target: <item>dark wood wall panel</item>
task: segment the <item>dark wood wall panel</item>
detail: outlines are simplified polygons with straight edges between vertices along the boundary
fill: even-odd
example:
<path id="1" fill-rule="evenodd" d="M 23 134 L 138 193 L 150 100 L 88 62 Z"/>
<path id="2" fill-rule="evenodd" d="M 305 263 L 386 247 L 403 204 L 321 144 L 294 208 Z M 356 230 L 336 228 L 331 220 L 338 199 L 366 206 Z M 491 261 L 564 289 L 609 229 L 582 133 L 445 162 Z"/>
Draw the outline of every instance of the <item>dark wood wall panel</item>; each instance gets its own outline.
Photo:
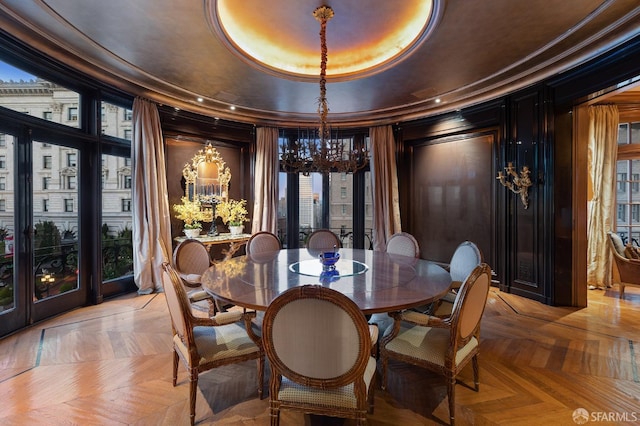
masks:
<path id="1" fill-rule="evenodd" d="M 492 132 L 487 134 L 477 134 L 461 135 L 453 138 L 431 141 L 427 144 L 414 146 L 411 167 L 414 178 L 411 184 L 409 208 L 411 209 L 409 229 L 414 233 L 420 245 L 423 258 L 448 263 L 457 245 L 466 239 L 475 242 L 482 251 L 487 262 L 492 262 L 494 229 L 492 215 L 494 179 L 493 158 L 493 151 L 496 135 Z"/>

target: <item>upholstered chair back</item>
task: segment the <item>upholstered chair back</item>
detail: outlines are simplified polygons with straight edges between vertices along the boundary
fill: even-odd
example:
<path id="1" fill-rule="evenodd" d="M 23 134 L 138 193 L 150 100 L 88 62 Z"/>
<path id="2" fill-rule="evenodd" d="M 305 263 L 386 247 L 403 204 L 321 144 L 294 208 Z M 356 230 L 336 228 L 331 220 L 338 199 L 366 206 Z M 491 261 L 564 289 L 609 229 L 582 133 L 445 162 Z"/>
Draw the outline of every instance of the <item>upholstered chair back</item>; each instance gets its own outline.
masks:
<path id="1" fill-rule="evenodd" d="M 259 254 L 261 253 L 279 251 L 281 248 L 281 244 L 279 238 L 274 234 L 270 232 L 265 231 L 261 231 L 252 235 L 248 241 L 246 247 L 246 253 L 249 255 Z"/>
<path id="2" fill-rule="evenodd" d="M 206 246 L 199 241 L 194 239 L 187 239 L 179 244 L 174 251 L 174 259 L 173 266 L 182 274 L 187 275 L 194 274 L 201 275 L 211 264 L 210 255 Z"/>
<path id="3" fill-rule="evenodd" d="M 307 239 L 306 244 L 307 249 L 320 250 L 333 250 L 334 247 L 339 248 L 341 247 L 341 242 L 337 235 L 330 230 L 326 229 L 321 229 L 315 231 L 311 233 Z"/>
<path id="4" fill-rule="evenodd" d="M 387 242 L 386 249 L 387 253 L 396 254 L 412 257 L 419 258 L 420 254 L 419 246 L 417 240 L 411 234 L 404 232 L 400 232 L 391 236 Z"/>
<path id="5" fill-rule="evenodd" d="M 483 261 L 483 256 L 476 244 L 470 241 L 463 241 L 456 249 L 450 261 L 449 268 L 450 275 L 453 282 L 463 282 L 475 267 Z"/>

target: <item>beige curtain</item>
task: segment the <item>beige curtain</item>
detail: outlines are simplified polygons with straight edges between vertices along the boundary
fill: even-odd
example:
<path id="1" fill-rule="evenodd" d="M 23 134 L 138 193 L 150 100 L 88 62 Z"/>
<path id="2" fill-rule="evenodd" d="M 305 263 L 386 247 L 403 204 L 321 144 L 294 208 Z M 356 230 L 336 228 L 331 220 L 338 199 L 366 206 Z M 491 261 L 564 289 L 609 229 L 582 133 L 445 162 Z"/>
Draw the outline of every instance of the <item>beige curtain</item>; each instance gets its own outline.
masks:
<path id="1" fill-rule="evenodd" d="M 162 289 L 161 270 L 162 262 L 170 260 L 171 246 L 170 215 L 166 182 L 166 166 L 160 120 L 156 105 L 147 100 L 136 98 L 133 105 L 133 131 L 132 158 L 134 179 L 133 198 L 133 250 L 134 278 L 140 294 L 148 294 Z"/>
<path id="2" fill-rule="evenodd" d="M 254 185 L 255 189 L 255 194 L 253 212 L 252 233 L 263 231 L 271 232 L 275 234 L 277 230 L 278 183 L 279 164 L 278 153 L 278 128 L 269 128 L 261 127 L 257 129 L 256 165 Z"/>
<path id="3" fill-rule="evenodd" d="M 398 185 L 396 159 L 395 141 L 391 125 L 372 127 L 369 132 L 371 147 L 371 174 L 373 198 L 373 228 L 374 250 L 381 251 L 385 250 L 387 240 L 393 234 L 401 231 L 401 225 L 399 207 Z"/>
<path id="4" fill-rule="evenodd" d="M 587 232 L 588 241 L 587 252 L 587 284 L 594 287 L 603 288 L 611 286 L 610 264 L 610 255 L 605 233 L 614 228 L 616 171 L 618 124 L 618 111 L 616 105 L 598 105 L 589 107 L 588 158 L 589 175 L 591 182 L 592 194 L 588 203 Z"/>

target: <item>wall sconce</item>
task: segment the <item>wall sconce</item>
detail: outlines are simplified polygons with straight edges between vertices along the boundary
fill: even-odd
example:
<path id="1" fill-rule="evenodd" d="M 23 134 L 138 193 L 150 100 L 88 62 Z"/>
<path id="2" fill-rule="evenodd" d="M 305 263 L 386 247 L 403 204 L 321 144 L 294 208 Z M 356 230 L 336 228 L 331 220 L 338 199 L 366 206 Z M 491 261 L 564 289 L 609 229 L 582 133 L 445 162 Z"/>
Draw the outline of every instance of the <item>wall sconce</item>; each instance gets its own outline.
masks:
<path id="1" fill-rule="evenodd" d="M 530 171 L 528 167 L 524 165 L 519 175 L 513 165 L 510 161 L 505 168 L 505 174 L 500 170 L 496 179 L 498 179 L 502 185 L 506 187 L 516 194 L 519 194 L 525 209 L 528 209 L 528 192 L 529 188 L 532 184 L 530 177 Z"/>

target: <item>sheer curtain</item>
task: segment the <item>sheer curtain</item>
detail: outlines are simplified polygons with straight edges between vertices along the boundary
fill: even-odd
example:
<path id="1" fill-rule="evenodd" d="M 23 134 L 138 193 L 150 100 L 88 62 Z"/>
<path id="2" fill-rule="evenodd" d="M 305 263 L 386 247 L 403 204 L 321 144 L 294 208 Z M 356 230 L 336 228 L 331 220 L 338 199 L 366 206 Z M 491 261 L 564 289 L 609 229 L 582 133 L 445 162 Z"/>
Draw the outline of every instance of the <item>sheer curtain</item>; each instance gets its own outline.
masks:
<path id="1" fill-rule="evenodd" d="M 134 179 L 133 198 L 133 250 L 134 278 L 140 295 L 162 290 L 161 269 L 162 262 L 170 260 L 171 244 L 170 215 L 166 182 L 166 166 L 160 120 L 156 105 L 147 100 L 135 98 L 132 111 L 133 125 L 132 158 Z"/>
<path id="2" fill-rule="evenodd" d="M 257 129 L 256 164 L 254 185 L 255 189 L 255 194 L 253 211 L 252 232 L 267 231 L 275 234 L 277 230 L 278 183 L 279 162 L 278 155 L 278 128 L 271 128 L 261 127 Z"/>
<path id="3" fill-rule="evenodd" d="M 588 204 L 587 231 L 587 284 L 592 287 L 603 288 L 611 286 L 610 264 L 611 260 L 607 240 L 607 231 L 614 229 L 616 174 L 617 142 L 619 118 L 617 106 L 613 105 L 598 105 L 589 107 L 588 160 L 590 183 L 592 190 L 592 195 Z"/>
<path id="4" fill-rule="evenodd" d="M 374 251 L 384 251 L 389 237 L 394 234 L 401 231 L 401 223 L 400 218 L 395 143 L 392 127 L 388 126 L 370 127 L 371 159 L 371 176 L 372 184 Z"/>

